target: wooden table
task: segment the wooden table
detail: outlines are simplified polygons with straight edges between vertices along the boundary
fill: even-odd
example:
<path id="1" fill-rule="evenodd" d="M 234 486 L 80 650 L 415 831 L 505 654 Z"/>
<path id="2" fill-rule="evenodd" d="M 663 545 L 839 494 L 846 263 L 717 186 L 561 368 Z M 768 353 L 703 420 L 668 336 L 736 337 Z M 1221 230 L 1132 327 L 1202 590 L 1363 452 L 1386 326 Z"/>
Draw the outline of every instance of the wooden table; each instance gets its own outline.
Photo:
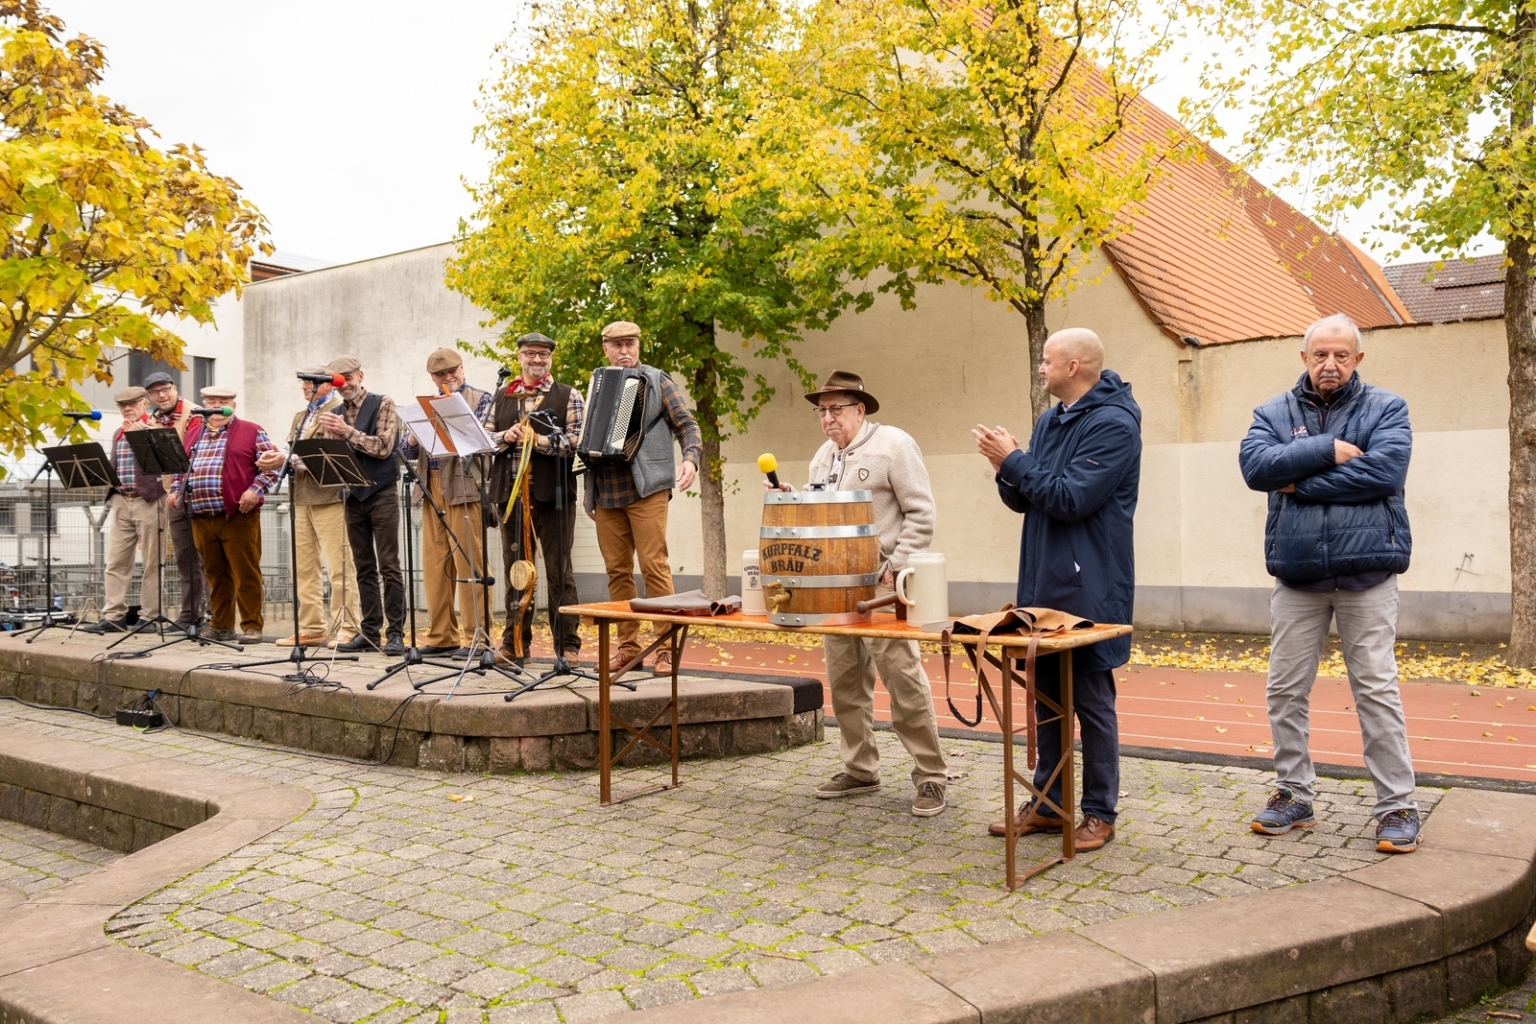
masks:
<path id="1" fill-rule="evenodd" d="M 888 614 L 877 614 L 869 624 L 783 628 L 760 616 L 682 616 L 631 611 L 626 601 L 563 606 L 560 613 L 580 616 L 598 627 L 599 710 L 598 747 L 601 804 L 605 806 L 680 786 L 677 680 L 689 626 L 698 625 L 727 629 L 940 642 L 941 634 L 922 631 Z M 1074 736 L 1072 658 L 1061 658 L 1060 702 L 1036 696 L 1055 715 L 1036 724 L 1059 723 L 1063 758 L 1043 789 L 1015 769 L 1014 737 L 1028 729 L 1028 714 L 1022 727 L 1014 725 L 1014 688 L 1024 689 L 1024 681 L 1014 670 L 1015 659 L 1024 656 L 1030 636 L 990 636 L 984 658 L 1000 671 L 1000 685 L 995 688 L 991 677 L 981 674 L 983 691 L 1003 734 L 1003 808 L 1007 829 L 1005 840 L 1006 886 L 1012 891 L 1038 872 L 1073 858 L 1076 811 L 1073 760 Z M 672 653 L 670 702 L 639 727 L 614 715 L 610 698 L 613 679 L 637 667 L 662 644 Z M 1016 870 L 1016 783 L 1065 820 L 1060 855 Z M 671 757 L 671 782 L 615 795 L 612 789 L 612 766 L 642 741 Z M 654 641 L 617 673 L 610 672 L 611 624 L 622 621 L 649 621 L 667 627 Z M 1036 656 L 1061 652 L 1132 633 L 1130 625 L 1098 625 L 1088 629 L 1039 636 Z M 670 743 L 664 746 L 649 731 L 669 714 L 671 727 Z M 613 752 L 612 733 L 615 725 L 631 735 L 619 752 Z M 1061 801 L 1059 806 L 1045 795 L 1060 775 Z M 951 644 L 974 646 L 979 637 L 954 635 Z"/>

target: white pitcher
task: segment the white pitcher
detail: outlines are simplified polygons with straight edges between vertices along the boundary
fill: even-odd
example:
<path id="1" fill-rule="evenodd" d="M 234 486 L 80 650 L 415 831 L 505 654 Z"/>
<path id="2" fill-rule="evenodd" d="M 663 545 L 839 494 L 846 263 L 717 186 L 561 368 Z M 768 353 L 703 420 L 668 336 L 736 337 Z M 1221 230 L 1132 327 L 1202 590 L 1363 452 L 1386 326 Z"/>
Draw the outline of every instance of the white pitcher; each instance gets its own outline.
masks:
<path id="1" fill-rule="evenodd" d="M 907 620 L 912 626 L 925 630 L 940 628 L 949 621 L 947 579 L 945 558 L 940 552 L 916 552 L 908 557 L 908 565 L 897 574 L 895 587 L 898 597 L 908 608 Z"/>
<path id="2" fill-rule="evenodd" d="M 760 552 L 758 548 L 745 549 L 742 558 L 742 614 L 750 616 L 767 616 L 767 609 L 762 589 L 760 566 Z"/>

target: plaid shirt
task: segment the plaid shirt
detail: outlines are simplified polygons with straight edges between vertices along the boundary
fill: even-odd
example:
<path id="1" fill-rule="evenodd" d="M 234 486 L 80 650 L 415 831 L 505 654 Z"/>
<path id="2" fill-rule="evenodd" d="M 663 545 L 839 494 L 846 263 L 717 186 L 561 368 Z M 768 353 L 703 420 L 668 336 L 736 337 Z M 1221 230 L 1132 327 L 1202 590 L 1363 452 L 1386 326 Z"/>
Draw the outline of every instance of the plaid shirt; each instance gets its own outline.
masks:
<path id="1" fill-rule="evenodd" d="M 664 417 L 681 444 L 683 461 L 692 461 L 696 468 L 702 464 L 702 436 L 697 423 L 688 408 L 680 390 L 670 376 L 663 374 L 661 378 L 661 395 L 664 407 Z M 595 489 L 595 506 L 605 508 L 621 508 L 640 500 L 641 496 L 634 482 L 632 467 L 626 463 L 603 463 L 591 467 L 588 486 Z"/>
<path id="2" fill-rule="evenodd" d="M 132 497 L 137 497 L 137 467 L 132 451 L 122 431 L 119 430 L 114 445 L 114 466 L 121 486 L 115 489 L 117 493 Z"/>
<path id="3" fill-rule="evenodd" d="M 226 425 L 215 432 L 206 428 L 195 444 L 188 473 L 176 475 L 173 482 L 173 492 L 179 492 L 185 482 L 184 503 L 187 514 L 191 516 L 225 514 L 222 487 L 222 480 L 228 434 Z M 263 497 L 277 482 L 279 474 L 276 470 L 256 474 L 250 489 Z M 269 451 L 277 450 L 264 430 L 258 426 L 255 445 L 257 457 Z"/>
<path id="4" fill-rule="evenodd" d="M 465 396 L 466 402 L 470 401 L 476 393 L 480 396 L 471 410 L 478 421 L 485 423 L 495 396 L 493 392 L 482 392 L 472 387 L 466 382 L 458 389 L 457 393 Z M 409 430 L 403 430 L 397 448 L 407 459 L 414 460 L 419 456 L 419 446 Z M 428 461 L 429 469 L 440 469 L 439 459 L 435 457 L 429 457 Z"/>
<path id="5" fill-rule="evenodd" d="M 538 384 L 529 386 L 519 377 L 504 390 L 507 396 L 521 398 L 521 414 L 526 415 L 532 412 L 550 391 L 555 381 L 552 375 L 546 375 Z M 565 438 L 564 451 L 574 452 L 579 440 L 585 416 L 585 404 L 580 392 L 572 388 L 567 403 L 563 433 Z M 554 434 L 542 434 L 535 431 L 533 447 L 537 453 L 555 456 L 560 450 Z M 506 450 L 508 446 L 503 437 L 505 430 L 497 432 L 492 413 L 488 407 L 483 424 L 496 438 L 498 454 Z M 520 453 L 521 444 L 515 450 Z"/>
<path id="6" fill-rule="evenodd" d="M 399 431 L 398 416 L 393 399 L 383 395 L 376 415 L 373 434 L 362 434 L 355 426 L 361 405 L 368 394 L 365 388 L 358 386 L 353 399 L 343 398 L 342 417 L 352 427 L 345 439 L 352 448 L 378 459 L 387 459 L 391 458 Z"/>

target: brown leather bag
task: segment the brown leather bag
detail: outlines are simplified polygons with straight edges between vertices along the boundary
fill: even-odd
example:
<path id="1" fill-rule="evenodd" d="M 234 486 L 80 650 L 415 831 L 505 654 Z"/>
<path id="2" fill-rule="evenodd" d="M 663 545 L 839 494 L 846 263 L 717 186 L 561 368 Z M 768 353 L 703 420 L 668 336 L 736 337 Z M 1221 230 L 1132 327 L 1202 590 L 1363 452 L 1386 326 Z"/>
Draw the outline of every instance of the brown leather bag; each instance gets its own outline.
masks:
<path id="1" fill-rule="evenodd" d="M 1026 757 L 1028 768 L 1034 769 L 1036 757 L 1035 658 L 1040 637 L 1068 630 L 1094 627 L 1091 620 L 1053 609 L 1033 607 L 1019 608 L 1009 604 L 997 612 L 957 618 L 942 633 L 941 649 L 943 657 L 947 704 L 954 717 L 969 727 L 978 726 L 982 717 L 983 680 L 986 680 L 984 662 L 989 661 L 1003 672 L 1002 659 L 987 652 L 987 641 L 994 635 L 1030 635 L 1025 657 L 1026 717 L 1027 722 Z M 962 644 L 977 676 L 975 721 L 969 720 L 957 710 L 950 694 L 951 636 L 974 635 L 980 638 L 973 644 Z M 1001 720 L 1000 710 L 993 710 Z"/>

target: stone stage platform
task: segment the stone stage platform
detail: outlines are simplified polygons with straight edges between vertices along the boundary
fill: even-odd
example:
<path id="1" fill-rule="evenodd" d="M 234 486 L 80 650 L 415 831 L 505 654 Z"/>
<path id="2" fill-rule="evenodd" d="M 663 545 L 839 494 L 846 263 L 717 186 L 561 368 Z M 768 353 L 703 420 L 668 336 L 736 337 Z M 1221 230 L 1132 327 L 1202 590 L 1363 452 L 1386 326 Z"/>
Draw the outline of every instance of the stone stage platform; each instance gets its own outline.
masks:
<path id="1" fill-rule="evenodd" d="M 136 636 L 109 653 L 108 638 L 42 635 L 36 643 L 0 636 L 0 692 L 32 703 L 104 714 L 143 703 L 149 694 L 171 724 L 185 729 L 243 737 L 324 754 L 432 770 L 501 773 L 593 768 L 597 757 L 598 684 L 588 680 L 554 681 L 505 702 L 503 694 L 517 683 L 496 673 L 468 674 L 457 684 L 448 670 L 425 664 L 397 674 L 371 691 L 365 686 L 399 661 L 371 653 L 354 662 L 313 658 L 305 681 L 284 680 L 295 669 L 289 664 L 250 666 L 252 662 L 289 657 L 292 650 L 262 643 L 237 651 L 187 642 L 135 658 L 157 638 Z M 817 678 L 772 682 L 681 676 L 679 682 L 680 749 L 684 758 L 724 757 L 778 751 L 823 739 L 822 686 Z M 615 684 L 612 699 L 616 716 L 643 724 L 667 704 L 671 680 L 631 673 L 635 692 Z M 622 765 L 662 764 L 666 757 L 647 744 L 637 744 Z M 622 748 L 629 734 L 615 729 L 616 750 Z M 665 742 L 667 729 L 657 726 L 652 735 Z M 531 662 L 529 667 L 542 674 L 550 665 Z M 412 683 L 436 679 L 417 691 Z"/>

